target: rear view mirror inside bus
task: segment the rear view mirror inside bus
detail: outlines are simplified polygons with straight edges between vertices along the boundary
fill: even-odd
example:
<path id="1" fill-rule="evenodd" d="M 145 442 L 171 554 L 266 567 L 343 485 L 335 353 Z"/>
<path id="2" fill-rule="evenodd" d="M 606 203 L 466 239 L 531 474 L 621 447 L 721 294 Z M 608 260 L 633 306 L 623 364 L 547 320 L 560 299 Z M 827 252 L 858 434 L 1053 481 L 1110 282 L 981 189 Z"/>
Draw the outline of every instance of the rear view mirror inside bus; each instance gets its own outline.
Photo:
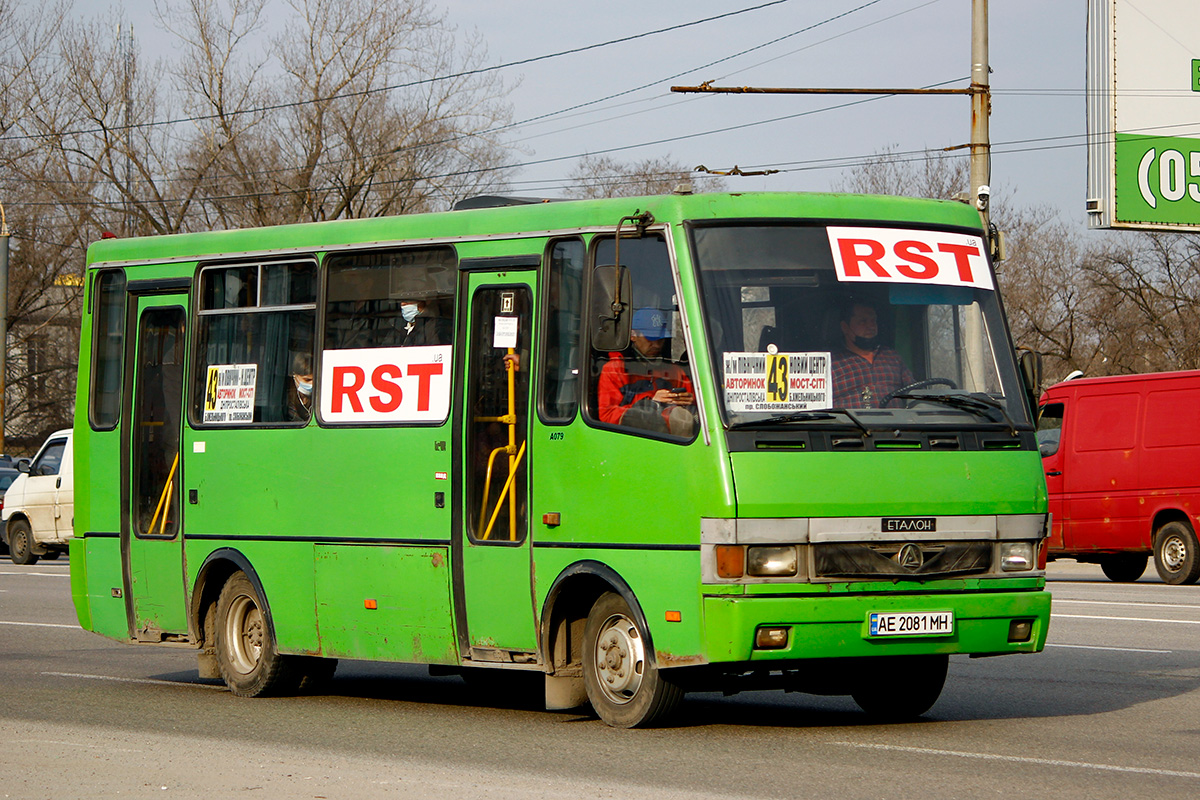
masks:
<path id="1" fill-rule="evenodd" d="M 592 347 L 599 351 L 623 351 L 629 346 L 631 325 L 631 282 L 628 269 L 618 265 L 596 266 L 592 275 L 590 310 L 594 326 L 592 334 Z"/>

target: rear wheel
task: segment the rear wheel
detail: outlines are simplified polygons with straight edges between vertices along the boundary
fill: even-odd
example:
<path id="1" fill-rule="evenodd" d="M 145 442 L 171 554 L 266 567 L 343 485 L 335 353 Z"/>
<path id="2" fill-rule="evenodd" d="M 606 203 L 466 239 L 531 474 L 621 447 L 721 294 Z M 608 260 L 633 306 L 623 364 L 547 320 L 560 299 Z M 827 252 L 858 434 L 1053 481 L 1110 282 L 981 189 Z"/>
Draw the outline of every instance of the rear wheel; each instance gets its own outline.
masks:
<path id="1" fill-rule="evenodd" d="M 1143 575 L 1147 567 L 1148 558 L 1145 554 L 1123 553 L 1102 556 L 1100 562 L 1101 568 L 1106 577 L 1115 582 L 1134 582 Z"/>
<path id="2" fill-rule="evenodd" d="M 265 605 L 245 573 L 239 572 L 231 576 L 222 589 L 217 604 L 216 633 L 215 647 L 220 674 L 232 693 L 238 696 L 251 697 L 292 693 L 298 688 L 304 676 L 292 660 L 279 654 L 264 612 Z"/>
<path id="3" fill-rule="evenodd" d="M 44 555 L 40 557 L 45 560 L 57 560 L 60 556 L 62 551 L 55 549 L 49 549 Z"/>
<path id="4" fill-rule="evenodd" d="M 590 611 L 584 631 L 583 664 L 584 679 L 588 698 L 597 715 L 608 724 L 615 727 L 628 728 L 652 725 L 668 716 L 680 702 L 684 693 L 676 684 L 664 678 L 657 668 L 645 634 L 626 601 L 617 593 L 607 592 L 600 597 Z"/>
<path id="5" fill-rule="evenodd" d="M 1195 533 L 1187 522 L 1173 521 L 1165 524 L 1158 529 L 1155 536 L 1154 552 L 1155 566 L 1159 575 L 1165 583 L 1175 585 L 1195 583 L 1200 576 L 1200 557 Z"/>
<path id="6" fill-rule="evenodd" d="M 852 697 L 862 710 L 871 716 L 886 721 L 904 721 L 922 715 L 935 704 L 943 688 L 948 668 L 948 655 L 928 655 L 873 659 L 861 669 L 857 681 L 859 687 L 852 691 Z"/>
<path id="7" fill-rule="evenodd" d="M 37 563 L 39 556 L 33 552 L 33 539 L 31 529 L 27 521 L 19 519 L 8 522 L 7 530 L 9 542 L 10 558 L 14 564 L 23 565 L 31 565 Z"/>

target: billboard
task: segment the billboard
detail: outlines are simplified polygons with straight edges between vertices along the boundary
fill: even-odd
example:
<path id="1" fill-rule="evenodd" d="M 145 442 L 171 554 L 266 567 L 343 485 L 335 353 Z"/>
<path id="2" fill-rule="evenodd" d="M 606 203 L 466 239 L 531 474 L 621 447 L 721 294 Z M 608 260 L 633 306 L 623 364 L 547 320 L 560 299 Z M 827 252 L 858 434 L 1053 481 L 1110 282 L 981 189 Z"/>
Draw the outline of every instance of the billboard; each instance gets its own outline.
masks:
<path id="1" fill-rule="evenodd" d="M 1200 0 L 1089 0 L 1087 46 L 1088 212 L 1089 227 L 1200 231 Z"/>

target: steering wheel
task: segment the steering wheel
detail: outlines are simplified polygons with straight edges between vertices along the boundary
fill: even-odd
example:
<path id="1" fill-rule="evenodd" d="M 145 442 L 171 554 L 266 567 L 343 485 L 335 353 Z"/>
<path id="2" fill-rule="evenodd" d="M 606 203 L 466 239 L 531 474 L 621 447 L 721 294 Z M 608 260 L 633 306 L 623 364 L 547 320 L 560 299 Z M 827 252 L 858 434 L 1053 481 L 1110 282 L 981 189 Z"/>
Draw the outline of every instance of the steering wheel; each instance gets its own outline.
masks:
<path id="1" fill-rule="evenodd" d="M 953 381 L 947 378 L 936 377 L 911 383 L 896 390 L 886 395 L 880 405 L 880 408 L 886 408 L 891 401 L 899 394 L 904 394 L 912 390 L 930 387 L 939 385 L 954 389 L 958 388 L 957 384 Z"/>

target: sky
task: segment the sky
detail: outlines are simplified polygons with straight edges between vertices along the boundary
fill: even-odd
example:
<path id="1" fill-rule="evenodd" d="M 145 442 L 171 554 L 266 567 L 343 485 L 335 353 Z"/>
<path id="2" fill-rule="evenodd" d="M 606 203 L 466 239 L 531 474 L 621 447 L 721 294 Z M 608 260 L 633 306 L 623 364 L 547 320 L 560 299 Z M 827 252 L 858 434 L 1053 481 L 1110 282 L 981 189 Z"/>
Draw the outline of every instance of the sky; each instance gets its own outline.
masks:
<path id="1" fill-rule="evenodd" d="M 487 47 L 486 63 L 500 65 L 617 40 L 614 44 L 501 70 L 517 122 L 552 115 L 508 131 L 523 166 L 512 178 L 513 194 L 555 196 L 581 154 L 606 154 L 624 163 L 665 156 L 688 167 L 778 169 L 777 175 L 726 179 L 730 191 L 824 191 L 845 179 L 845 168 L 885 149 L 909 154 L 965 144 L 969 140 L 970 102 L 966 96 L 884 97 L 672 94 L 668 87 L 712 81 L 719 86 L 882 88 L 968 85 L 971 65 L 971 0 L 792 0 L 647 37 L 643 34 L 761 5 L 770 0 L 667 0 L 629 5 L 584 0 L 551 3 L 540 0 L 443 0 L 437 4 L 462 37 L 477 30 Z M 990 3 L 989 42 L 993 200 L 1023 206 L 1046 206 L 1065 220 L 1085 225 L 1085 0 L 996 0 Z M 165 37 L 155 29 L 152 0 L 75 0 L 76 14 L 131 20 L 144 55 L 154 58 Z M 283 0 L 272 0 L 275 15 L 289 11 Z"/>

